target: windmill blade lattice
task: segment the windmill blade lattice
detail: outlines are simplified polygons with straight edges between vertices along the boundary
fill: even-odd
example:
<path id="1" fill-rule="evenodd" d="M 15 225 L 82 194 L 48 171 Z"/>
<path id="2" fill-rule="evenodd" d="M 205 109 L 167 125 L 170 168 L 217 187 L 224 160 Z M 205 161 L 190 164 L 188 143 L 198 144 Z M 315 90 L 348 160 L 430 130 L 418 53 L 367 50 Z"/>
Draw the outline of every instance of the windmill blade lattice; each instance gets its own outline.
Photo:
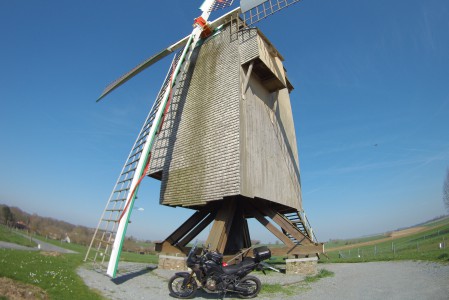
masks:
<path id="1" fill-rule="evenodd" d="M 171 78 L 175 68 L 179 61 L 182 51 L 179 51 L 173 59 L 171 66 L 162 86 L 155 101 L 133 146 L 114 187 L 95 232 L 85 257 L 85 261 L 92 261 L 97 269 L 105 270 L 111 258 L 112 247 L 115 241 L 119 222 L 125 209 L 127 200 L 131 192 L 131 184 L 135 177 L 139 176 L 137 169 L 138 162 L 143 158 L 143 151 L 151 130 L 155 125 L 155 118 L 164 96 L 170 87 Z"/>
<path id="2" fill-rule="evenodd" d="M 293 4 L 297 3 L 302 0 L 241 0 L 241 16 L 248 27 L 281 10 Z"/>

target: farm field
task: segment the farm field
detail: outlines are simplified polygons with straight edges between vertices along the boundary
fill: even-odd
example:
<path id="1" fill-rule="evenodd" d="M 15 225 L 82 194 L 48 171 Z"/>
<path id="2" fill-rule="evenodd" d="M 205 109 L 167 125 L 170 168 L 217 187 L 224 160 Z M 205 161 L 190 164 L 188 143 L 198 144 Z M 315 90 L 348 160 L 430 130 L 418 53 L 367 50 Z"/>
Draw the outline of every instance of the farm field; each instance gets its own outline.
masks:
<path id="1" fill-rule="evenodd" d="M 329 260 L 323 259 L 322 262 L 358 262 L 377 261 L 400 260 L 423 260 L 445 262 L 449 262 L 449 216 L 444 219 L 414 227 L 392 232 L 388 236 L 380 235 L 360 239 L 346 240 L 325 244 L 326 253 L 329 257 Z"/>

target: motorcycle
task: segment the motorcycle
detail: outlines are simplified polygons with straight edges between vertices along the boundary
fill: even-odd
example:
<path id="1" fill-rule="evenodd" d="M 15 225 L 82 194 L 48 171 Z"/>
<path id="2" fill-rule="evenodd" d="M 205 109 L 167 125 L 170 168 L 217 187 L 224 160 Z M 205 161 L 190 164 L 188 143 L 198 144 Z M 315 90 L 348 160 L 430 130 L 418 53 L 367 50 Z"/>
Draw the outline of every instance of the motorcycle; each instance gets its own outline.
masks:
<path id="1" fill-rule="evenodd" d="M 253 257 L 244 257 L 240 263 L 233 265 L 229 265 L 223 264 L 223 255 L 217 252 L 204 249 L 202 255 L 196 255 L 197 247 L 195 243 L 188 255 L 186 261 L 187 266 L 193 271 L 189 272 L 178 272 L 169 280 L 168 287 L 172 296 L 183 299 L 193 298 L 199 286 L 207 293 L 220 293 L 224 297 L 228 291 L 237 293 L 240 298 L 255 298 L 261 289 L 261 282 L 256 276 L 247 275 L 255 270 L 260 270 L 264 272 L 265 268 L 275 269 L 263 262 L 271 257 L 271 252 L 267 247 L 263 246 L 253 249 Z"/>

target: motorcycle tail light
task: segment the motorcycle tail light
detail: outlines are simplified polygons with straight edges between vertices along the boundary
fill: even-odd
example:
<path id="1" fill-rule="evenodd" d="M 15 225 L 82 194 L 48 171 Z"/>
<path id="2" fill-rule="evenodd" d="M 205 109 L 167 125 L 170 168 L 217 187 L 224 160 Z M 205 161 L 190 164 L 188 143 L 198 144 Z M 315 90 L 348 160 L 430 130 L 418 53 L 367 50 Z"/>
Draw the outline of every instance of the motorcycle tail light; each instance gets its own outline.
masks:
<path id="1" fill-rule="evenodd" d="M 228 266 L 229 265 L 225 262 L 223 262 L 222 265 L 224 267 Z"/>

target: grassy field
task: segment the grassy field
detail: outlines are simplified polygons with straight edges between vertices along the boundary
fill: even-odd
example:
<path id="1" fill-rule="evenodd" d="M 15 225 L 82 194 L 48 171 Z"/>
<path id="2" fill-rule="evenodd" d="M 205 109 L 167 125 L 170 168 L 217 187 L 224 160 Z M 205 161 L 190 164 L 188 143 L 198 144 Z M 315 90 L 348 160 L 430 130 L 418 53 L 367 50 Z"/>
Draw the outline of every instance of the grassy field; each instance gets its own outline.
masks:
<path id="1" fill-rule="evenodd" d="M 0 277 L 7 277 L 17 281 L 33 285 L 41 288 L 46 291 L 50 299 L 73 299 L 75 294 L 77 299 L 103 299 L 100 295 L 95 292 L 90 290 L 76 273 L 76 269 L 82 262 L 82 258 L 80 254 L 51 255 L 45 252 L 35 251 L 26 251 L 6 249 L 0 249 Z"/>
<path id="2" fill-rule="evenodd" d="M 23 246 L 32 247 L 37 247 L 36 243 L 33 242 L 19 234 L 13 229 L 7 227 L 3 225 L 0 225 L 0 241 L 3 241 L 18 244 Z"/>
<path id="3" fill-rule="evenodd" d="M 45 237 L 33 236 L 34 239 L 39 240 L 64 248 L 78 252 L 75 254 L 59 254 L 40 251 L 29 251 L 6 249 L 0 249 L 0 277 L 12 278 L 16 282 L 29 284 L 41 288 L 46 292 L 50 299 L 73 299 L 75 294 L 77 299 L 104 299 L 97 292 L 90 290 L 76 273 L 76 269 L 83 263 L 84 256 L 87 250 L 86 246 L 70 243 L 61 243 L 60 241 L 45 239 Z M 15 232 L 5 227 L 0 227 L 0 240 L 36 247 L 36 243 L 30 243 L 28 239 Z M 152 263 L 157 263 L 158 259 L 157 255 L 141 255 L 136 253 L 122 252 L 122 261 L 126 261 Z M 0 295 L 0 299 L 5 299 Z"/>
<path id="4" fill-rule="evenodd" d="M 158 263 L 158 256 L 154 254 L 140 254 L 133 252 L 127 252 L 123 251 L 121 254 L 121 261 L 132 262 L 138 262 L 156 264 Z M 65 248 L 77 252 L 83 256 L 83 260 L 87 251 L 87 247 L 82 245 L 71 243 L 67 243 L 54 240 L 47 239 L 41 236 L 32 237 L 34 238 L 63 248 Z"/>
<path id="5" fill-rule="evenodd" d="M 370 245 L 362 244 L 353 244 L 342 249 L 331 250 L 341 245 L 332 244 L 325 246 L 326 252 L 330 258 L 329 260 L 323 259 L 322 262 L 359 262 L 389 260 L 424 260 L 444 262 L 449 262 L 449 218 L 430 224 L 423 224 L 430 229 L 416 233 L 396 238 L 387 238 L 371 240 Z"/>

